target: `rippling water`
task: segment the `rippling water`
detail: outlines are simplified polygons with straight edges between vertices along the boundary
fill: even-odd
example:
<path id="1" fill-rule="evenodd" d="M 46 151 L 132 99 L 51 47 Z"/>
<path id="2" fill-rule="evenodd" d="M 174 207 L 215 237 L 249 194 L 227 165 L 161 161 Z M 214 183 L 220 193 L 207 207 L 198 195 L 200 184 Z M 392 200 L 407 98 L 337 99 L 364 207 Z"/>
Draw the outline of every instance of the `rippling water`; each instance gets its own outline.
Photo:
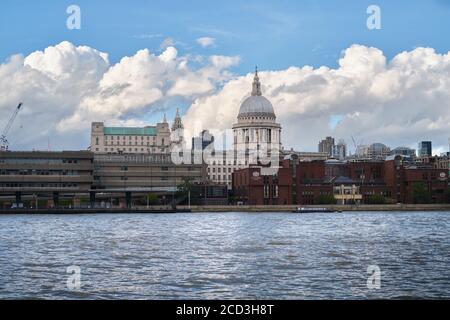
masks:
<path id="1" fill-rule="evenodd" d="M 450 212 L 369 212 L 363 213 L 309 214 L 274 213 L 220 213 L 147 215 L 141 214 L 107 215 L 22 215 L 0 216 L 0 298 L 87 299 L 274 299 L 427 298 L 450 298 Z M 81 290 L 71 291 L 66 286 L 67 277 L 66 267 L 73 265 L 81 267 Z M 378 265 L 381 269 L 381 289 L 373 290 L 367 289 L 368 265 Z"/>

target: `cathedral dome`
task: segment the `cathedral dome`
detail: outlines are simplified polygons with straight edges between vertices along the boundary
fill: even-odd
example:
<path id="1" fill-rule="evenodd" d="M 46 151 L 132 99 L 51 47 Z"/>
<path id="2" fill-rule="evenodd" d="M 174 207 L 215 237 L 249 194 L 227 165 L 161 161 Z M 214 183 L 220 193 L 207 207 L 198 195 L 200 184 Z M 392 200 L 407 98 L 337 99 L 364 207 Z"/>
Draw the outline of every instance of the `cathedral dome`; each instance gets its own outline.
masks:
<path id="1" fill-rule="evenodd" d="M 262 95 L 261 90 L 261 85 L 259 81 L 258 73 L 256 71 L 253 83 L 253 87 L 251 96 L 245 99 L 241 105 L 239 111 L 238 118 L 246 117 L 251 116 L 259 116 L 266 117 L 275 118 L 275 114 L 274 109 L 270 101 Z"/>
<path id="2" fill-rule="evenodd" d="M 264 115 L 271 116 L 275 117 L 274 108 L 269 100 L 262 96 L 250 96 L 241 104 L 239 112 L 239 116 L 258 115 Z"/>

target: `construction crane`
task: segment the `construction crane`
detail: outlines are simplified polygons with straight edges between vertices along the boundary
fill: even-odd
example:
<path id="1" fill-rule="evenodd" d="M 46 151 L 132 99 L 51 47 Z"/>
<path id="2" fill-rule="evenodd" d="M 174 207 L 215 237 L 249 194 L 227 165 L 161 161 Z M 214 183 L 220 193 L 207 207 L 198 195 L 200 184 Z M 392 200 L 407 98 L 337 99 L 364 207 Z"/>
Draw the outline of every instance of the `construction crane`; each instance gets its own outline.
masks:
<path id="1" fill-rule="evenodd" d="M 7 139 L 7 136 L 17 115 L 20 110 L 22 106 L 22 103 L 19 103 L 19 104 L 14 111 L 9 120 L 7 124 L 3 130 L 1 135 L 0 138 L 0 151 L 7 151 L 9 148 L 9 143 Z"/>

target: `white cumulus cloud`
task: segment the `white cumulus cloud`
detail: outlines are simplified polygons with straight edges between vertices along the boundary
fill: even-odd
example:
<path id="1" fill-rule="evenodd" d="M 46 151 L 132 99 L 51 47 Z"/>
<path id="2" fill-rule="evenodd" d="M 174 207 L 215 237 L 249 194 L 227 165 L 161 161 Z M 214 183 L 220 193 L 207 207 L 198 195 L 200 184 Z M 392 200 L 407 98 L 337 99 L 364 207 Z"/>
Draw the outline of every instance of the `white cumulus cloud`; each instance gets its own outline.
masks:
<path id="1" fill-rule="evenodd" d="M 447 140 L 450 135 L 450 53 L 440 55 L 430 48 L 418 48 L 397 55 L 389 62 L 381 50 L 360 45 L 353 45 L 343 52 L 337 68 L 291 67 L 285 70 L 260 72 L 263 94 L 273 103 L 277 117 L 283 128 L 282 141 L 285 147 L 292 147 L 303 150 L 317 150 L 317 142 L 328 135 L 344 138 L 350 146 L 352 136 L 365 143 L 383 142 L 393 147 L 401 145 L 416 147 L 419 140 L 432 140 L 437 149 L 448 150 Z M 225 84 L 221 90 L 211 95 L 198 98 L 189 109 L 184 119 L 188 128 L 213 127 L 220 129 L 230 128 L 236 119 L 241 101 L 250 94 L 253 74 L 236 77 Z M 341 120 L 334 126 L 329 125 L 331 117 L 337 117 Z"/>
<path id="2" fill-rule="evenodd" d="M 24 105 L 12 129 L 9 140 L 13 149 L 46 149 L 49 142 L 52 149 L 75 149 L 88 147 L 90 122 L 95 121 L 105 121 L 112 124 L 143 124 L 142 117 L 165 108 L 169 99 L 177 99 L 189 104 L 197 98 L 214 93 L 231 75 L 227 69 L 240 61 L 238 57 L 209 57 L 200 67 L 192 68 L 188 56 L 179 56 L 175 47 L 169 46 L 159 55 L 151 53 L 148 49 L 144 49 L 129 57 L 123 57 L 118 63 L 111 65 L 107 54 L 85 46 L 76 46 L 68 42 L 61 43 L 33 53 L 26 57 L 19 55 L 13 56 L 0 65 L 0 110 L 1 116 L 0 126 L 4 125 L 18 102 L 23 101 Z"/>

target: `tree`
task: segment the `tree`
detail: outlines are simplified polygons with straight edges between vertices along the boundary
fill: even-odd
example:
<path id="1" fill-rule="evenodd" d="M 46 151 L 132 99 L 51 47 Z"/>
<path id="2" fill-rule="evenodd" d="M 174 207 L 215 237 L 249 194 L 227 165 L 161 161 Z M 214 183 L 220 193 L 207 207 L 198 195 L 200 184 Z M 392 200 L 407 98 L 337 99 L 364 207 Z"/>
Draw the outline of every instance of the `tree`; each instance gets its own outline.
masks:
<path id="1" fill-rule="evenodd" d="M 368 202 L 370 204 L 385 204 L 386 202 L 386 201 L 385 197 L 381 194 L 374 194 L 369 197 Z"/>
<path id="2" fill-rule="evenodd" d="M 148 204 L 151 205 L 157 205 L 159 203 L 159 199 L 158 196 L 154 193 L 149 193 L 147 197 L 149 197 L 145 200 L 148 200 Z"/>
<path id="3" fill-rule="evenodd" d="M 199 196 L 198 192 L 198 188 L 194 188 L 194 186 L 190 178 L 185 178 L 183 182 L 177 187 L 177 191 L 175 195 L 176 199 L 177 199 L 177 203 L 182 204 L 187 204 L 189 195 L 190 195 L 191 199 L 191 204 L 195 204 Z"/>
<path id="4" fill-rule="evenodd" d="M 325 205 L 326 204 L 336 204 L 336 198 L 335 200 L 334 195 L 321 195 L 316 199 L 315 204 Z"/>
<path id="5" fill-rule="evenodd" d="M 431 196 L 424 182 L 415 182 L 413 185 L 413 194 L 412 192 L 413 203 L 418 204 L 427 204 L 431 202 Z"/>

